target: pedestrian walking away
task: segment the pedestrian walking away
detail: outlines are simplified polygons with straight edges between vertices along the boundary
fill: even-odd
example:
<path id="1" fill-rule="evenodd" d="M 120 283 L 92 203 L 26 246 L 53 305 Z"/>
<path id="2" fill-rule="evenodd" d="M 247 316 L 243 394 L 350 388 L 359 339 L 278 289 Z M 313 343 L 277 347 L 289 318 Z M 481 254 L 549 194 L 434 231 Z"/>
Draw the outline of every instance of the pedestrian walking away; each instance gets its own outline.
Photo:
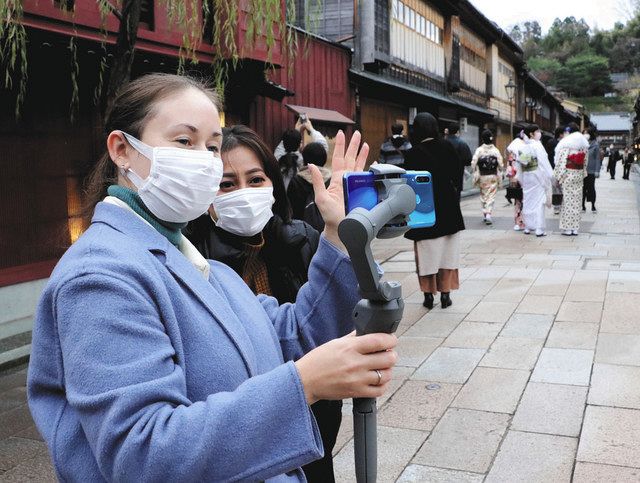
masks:
<path id="1" fill-rule="evenodd" d="M 496 196 L 502 176 L 502 171 L 503 159 L 499 151 L 493 143 L 493 134 L 489 129 L 482 132 L 481 137 L 483 144 L 477 148 L 473 156 L 471 166 L 473 176 L 474 184 L 480 187 L 480 199 L 482 207 L 483 221 L 488 225 L 492 225 L 492 211 Z"/>
<path id="2" fill-rule="evenodd" d="M 428 170 L 432 176 L 436 222 L 433 227 L 409 230 L 405 237 L 414 241 L 414 249 L 420 289 L 424 294 L 424 306 L 431 309 L 434 303 L 434 294 L 440 292 L 441 307 L 446 308 L 452 304 L 450 292 L 459 288 L 460 245 L 460 232 L 465 228 L 460 206 L 458 188 L 462 174 L 461 164 L 451 144 L 439 138 L 438 121 L 429 113 L 422 112 L 415 116 L 411 150 L 407 154 L 405 167 L 410 170 Z"/>
<path id="3" fill-rule="evenodd" d="M 554 174 L 555 178 L 562 188 L 563 196 L 560 218 L 560 228 L 565 236 L 578 235 L 582 212 L 580 207 L 583 194 L 583 183 L 587 173 L 587 156 L 589 144 L 576 123 L 569 123 L 569 134 L 560 141 L 556 148 L 556 156 Z"/>
<path id="4" fill-rule="evenodd" d="M 37 427 L 49 447 L 58 481 L 306 481 L 301 466 L 323 457 L 322 438 L 309 406 L 319 400 L 381 396 L 388 387 L 395 358 L 396 336 L 378 333 L 355 337 L 349 315 L 359 297 L 352 265 L 337 234 L 338 223 L 344 218 L 343 172 L 362 170 L 369 150 L 356 131 L 346 151 L 344 135 L 339 131 L 332 160 L 335 175 L 326 189 L 319 172 L 314 173 L 315 198 L 327 224 L 309 268 L 308 282 L 299 290 L 295 303 L 279 304 L 275 297 L 254 294 L 235 271 L 222 263 L 204 259 L 180 230 L 207 210 L 217 197 L 224 166 L 219 157 L 222 135 L 216 92 L 184 75 L 148 74 L 122 87 L 105 122 L 105 153 L 94 167 L 87 195 L 93 215 L 90 227 L 67 251 L 56 266 L 42 294 L 35 317 L 27 383 L 29 406 Z"/>
<path id="5" fill-rule="evenodd" d="M 623 179 L 629 180 L 629 176 L 631 167 L 634 161 L 634 156 L 633 151 L 628 148 L 625 148 L 622 161 L 623 163 Z"/>
<path id="6" fill-rule="evenodd" d="M 385 164 L 390 164 L 402 167 L 404 166 L 406 152 L 412 147 L 411 144 L 403 134 L 404 127 L 401 123 L 396 123 L 391 126 L 392 135 L 381 145 L 379 162 Z"/>
<path id="7" fill-rule="evenodd" d="M 586 209 L 585 202 L 591 202 L 591 212 L 596 212 L 596 194 L 595 179 L 600 177 L 602 157 L 599 143 L 597 139 L 598 133 L 595 127 L 591 126 L 584 131 L 585 137 L 589 143 L 587 165 L 587 175 L 584 180 L 582 206 L 583 213 Z"/>
<path id="8" fill-rule="evenodd" d="M 612 143 L 609 148 L 609 158 L 607 167 L 610 174 L 610 178 L 613 180 L 615 179 L 617 162 L 623 159 L 619 149 L 615 148 Z"/>
<path id="9" fill-rule="evenodd" d="M 460 138 L 459 131 L 459 126 L 454 125 L 447 128 L 445 140 L 453 146 L 459 160 L 459 165 L 460 173 L 458 177 L 458 184 L 456 187 L 460 194 L 462 191 L 465 171 L 465 167 L 471 165 L 472 153 L 468 145 L 464 140 Z"/>
<path id="10" fill-rule="evenodd" d="M 525 146 L 524 139 L 524 131 L 521 132 L 509 145 L 506 150 L 507 158 L 507 166 L 506 175 L 509 181 L 506 198 L 513 201 L 514 205 L 514 225 L 513 229 L 516 231 L 521 231 L 525 229 L 524 219 L 522 214 L 523 200 L 523 191 L 520 181 L 522 174 L 519 163 L 517 163 L 517 158 L 519 151 Z"/>
<path id="11" fill-rule="evenodd" d="M 545 227 L 545 207 L 551 205 L 551 182 L 553 178 L 553 172 L 548 160 L 547 155 L 540 141 L 541 137 L 541 131 L 535 123 L 524 128 L 525 144 L 519 152 L 517 160 L 521 173 L 521 184 L 523 188 L 523 213 L 525 225 L 524 233 L 528 234 L 533 230 L 538 237 L 546 236 Z"/>

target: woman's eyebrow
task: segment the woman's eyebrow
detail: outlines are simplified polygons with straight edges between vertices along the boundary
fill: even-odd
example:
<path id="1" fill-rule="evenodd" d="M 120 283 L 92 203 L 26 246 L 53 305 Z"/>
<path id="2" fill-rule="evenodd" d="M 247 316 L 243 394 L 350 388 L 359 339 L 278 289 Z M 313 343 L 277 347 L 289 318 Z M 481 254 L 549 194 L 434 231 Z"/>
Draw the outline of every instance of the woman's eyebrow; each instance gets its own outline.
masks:
<path id="1" fill-rule="evenodd" d="M 181 123 L 176 125 L 175 125 L 171 128 L 176 128 L 185 127 L 189 130 L 194 133 L 198 133 L 198 128 L 190 124 L 186 123 Z M 217 138 L 222 137 L 222 132 L 220 131 L 214 131 L 211 135 L 212 138 Z"/>
<path id="2" fill-rule="evenodd" d="M 253 168 L 246 171 L 245 174 L 252 174 L 257 172 L 261 172 L 264 173 L 264 170 L 261 168 L 255 167 L 257 168 Z"/>

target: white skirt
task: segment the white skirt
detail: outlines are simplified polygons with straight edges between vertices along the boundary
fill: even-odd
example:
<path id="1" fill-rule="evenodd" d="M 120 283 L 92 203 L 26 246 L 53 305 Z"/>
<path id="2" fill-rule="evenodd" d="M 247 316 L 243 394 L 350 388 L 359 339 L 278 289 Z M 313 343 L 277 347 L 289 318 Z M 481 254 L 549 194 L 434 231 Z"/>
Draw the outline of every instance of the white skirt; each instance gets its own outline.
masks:
<path id="1" fill-rule="evenodd" d="M 423 276 L 435 274 L 441 269 L 458 269 L 460 264 L 460 232 L 457 233 L 433 239 L 421 240 L 415 242 L 416 263 L 419 276 Z"/>

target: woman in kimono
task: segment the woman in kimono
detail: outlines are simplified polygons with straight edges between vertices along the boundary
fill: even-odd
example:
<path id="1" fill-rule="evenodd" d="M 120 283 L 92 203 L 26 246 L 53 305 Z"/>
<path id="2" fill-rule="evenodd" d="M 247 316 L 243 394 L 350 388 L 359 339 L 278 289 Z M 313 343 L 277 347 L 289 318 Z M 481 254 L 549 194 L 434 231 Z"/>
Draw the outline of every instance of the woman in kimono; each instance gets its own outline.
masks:
<path id="1" fill-rule="evenodd" d="M 519 166 L 520 180 L 523 190 L 523 213 L 525 225 L 524 233 L 528 234 L 533 230 L 538 237 L 545 236 L 545 206 L 551 198 L 551 183 L 553 172 L 546 151 L 540 141 L 541 137 L 541 131 L 537 125 L 531 124 L 524 129 L 525 136 L 525 145 L 521 148 L 517 159 Z"/>
<path id="2" fill-rule="evenodd" d="M 565 236 L 578 235 L 579 226 L 581 219 L 581 205 L 584 179 L 587 175 L 587 166 L 586 162 L 589 147 L 589 143 L 579 129 L 576 123 L 570 123 L 568 127 L 569 133 L 561 140 L 556 148 L 556 156 L 554 174 L 555 178 L 561 186 L 563 194 L 563 199 L 560 216 L 560 228 Z"/>
<path id="3" fill-rule="evenodd" d="M 493 134 L 489 129 L 482 132 L 481 138 L 484 143 L 476 149 L 471 164 L 474 182 L 480 189 L 480 198 L 482 206 L 483 220 L 488 226 L 492 224 L 491 215 L 501 177 L 503 160 L 499 151 L 493 143 Z"/>

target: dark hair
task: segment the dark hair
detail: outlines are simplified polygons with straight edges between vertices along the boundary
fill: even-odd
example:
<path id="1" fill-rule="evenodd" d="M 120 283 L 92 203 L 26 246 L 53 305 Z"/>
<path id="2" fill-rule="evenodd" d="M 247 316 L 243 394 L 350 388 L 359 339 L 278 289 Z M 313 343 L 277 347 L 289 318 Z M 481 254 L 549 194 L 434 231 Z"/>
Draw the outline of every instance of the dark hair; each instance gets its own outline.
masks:
<path id="1" fill-rule="evenodd" d="M 283 180 L 278 163 L 272 152 L 266 144 L 255 131 L 243 125 L 236 125 L 229 128 L 223 129 L 223 139 L 221 149 L 222 155 L 240 146 L 244 147 L 252 151 L 261 162 L 266 175 L 271 181 L 273 185 L 273 195 L 275 199 L 273 207 L 273 212 L 281 218 L 286 223 L 290 222 L 291 218 L 291 210 L 289 202 L 287 198 Z"/>
<path id="2" fill-rule="evenodd" d="M 282 140 L 284 148 L 287 153 L 294 152 L 299 150 L 302 139 L 300 131 L 293 129 L 289 129 L 284 132 L 282 136 Z"/>
<path id="3" fill-rule="evenodd" d="M 391 127 L 391 131 L 393 135 L 398 135 L 403 133 L 404 127 L 402 124 L 398 123 L 394 123 Z"/>
<path id="4" fill-rule="evenodd" d="M 493 134 L 491 130 L 487 129 L 482 132 L 481 137 L 482 140 L 484 144 L 492 144 L 493 136 Z"/>
<path id="5" fill-rule="evenodd" d="M 531 134 L 540 129 L 538 125 L 536 124 L 529 124 L 524 128 L 524 132 L 527 137 L 531 137 Z"/>
<path id="6" fill-rule="evenodd" d="M 448 128 L 448 134 L 450 135 L 454 135 L 458 133 L 459 131 L 459 126 L 457 125 L 453 125 L 449 127 Z"/>
<path id="7" fill-rule="evenodd" d="M 221 107 L 219 99 L 214 90 L 208 87 L 206 83 L 190 77 L 161 73 L 154 73 L 142 76 L 130 82 L 121 88 L 116 97 L 112 106 L 105 119 L 103 133 L 106 147 L 106 139 L 113 130 L 121 130 L 139 139 L 147 123 L 155 114 L 155 108 L 157 103 L 180 92 L 192 88 L 204 93 L 219 111 Z M 83 212 L 83 217 L 90 217 L 97 203 L 105 197 L 109 186 L 117 183 L 118 176 L 117 166 L 111 159 L 109 153 L 105 152 L 94 166 L 86 180 L 85 187 L 86 202 Z"/>
<path id="8" fill-rule="evenodd" d="M 556 127 L 554 131 L 554 137 L 558 137 L 562 134 L 564 133 L 564 128 L 560 127 Z"/>
<path id="9" fill-rule="evenodd" d="M 568 123 L 565 130 L 569 132 L 570 133 L 579 132 L 580 129 L 578 125 L 574 122 L 569 122 L 571 123 Z"/>
<path id="10" fill-rule="evenodd" d="M 427 112 L 422 112 L 417 114 L 414 120 L 412 137 L 413 141 L 413 144 L 418 144 L 423 140 L 427 138 L 439 139 L 439 129 L 437 120 L 433 115 Z"/>
<path id="11" fill-rule="evenodd" d="M 595 140 L 598 135 L 598 131 L 596 127 L 592 125 L 589 125 L 585 130 L 590 136 L 590 140 Z"/>
<path id="12" fill-rule="evenodd" d="M 305 165 L 309 164 L 313 164 L 317 166 L 325 166 L 327 159 L 327 153 L 324 147 L 321 143 L 317 142 L 313 142 L 308 144 L 303 148 L 302 153 L 303 160 Z"/>

